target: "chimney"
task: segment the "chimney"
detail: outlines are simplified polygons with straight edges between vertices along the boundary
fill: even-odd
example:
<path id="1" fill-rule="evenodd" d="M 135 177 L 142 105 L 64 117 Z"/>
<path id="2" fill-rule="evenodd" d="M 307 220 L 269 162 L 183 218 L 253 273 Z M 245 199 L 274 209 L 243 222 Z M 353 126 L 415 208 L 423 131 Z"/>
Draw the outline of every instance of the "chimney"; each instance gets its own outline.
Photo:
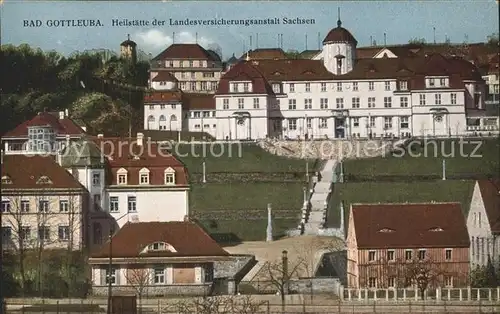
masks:
<path id="1" fill-rule="evenodd" d="M 137 133 L 137 145 L 139 146 L 143 146 L 143 142 L 144 134 L 142 133 Z"/>
<path id="2" fill-rule="evenodd" d="M 105 136 L 103 134 L 99 134 L 98 133 L 97 138 L 102 138 Z"/>
<path id="3" fill-rule="evenodd" d="M 61 120 L 65 118 L 65 112 L 63 111 L 59 111 L 59 119 Z"/>

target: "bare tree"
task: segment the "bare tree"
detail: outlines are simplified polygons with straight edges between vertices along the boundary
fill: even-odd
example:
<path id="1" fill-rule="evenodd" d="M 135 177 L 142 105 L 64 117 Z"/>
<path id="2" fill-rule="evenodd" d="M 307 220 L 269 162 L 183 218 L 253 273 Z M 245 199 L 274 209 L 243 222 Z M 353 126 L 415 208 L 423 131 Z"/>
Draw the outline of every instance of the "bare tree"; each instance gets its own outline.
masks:
<path id="1" fill-rule="evenodd" d="M 140 259 L 129 265 L 125 273 L 125 277 L 127 281 L 127 284 L 131 286 L 136 292 L 138 296 L 139 300 L 139 306 L 142 306 L 142 299 L 143 295 L 147 288 L 151 283 L 153 279 L 154 274 L 152 270 L 145 264 L 140 260 Z M 139 311 L 142 312 L 142 310 Z"/>
<path id="2" fill-rule="evenodd" d="M 434 261 L 430 259 L 414 259 L 405 263 L 405 277 L 412 281 L 415 284 L 421 295 L 422 300 L 426 299 L 424 293 L 429 286 L 436 286 L 441 284 L 440 280 L 443 276 L 444 273 L 441 266 L 442 264 Z"/>
<path id="3" fill-rule="evenodd" d="M 239 297 L 233 296 L 216 296 L 214 297 L 206 297 L 189 299 L 176 302 L 162 310 L 167 312 L 175 311 L 175 313 L 184 314 L 190 314 L 194 313 L 205 314 L 231 314 L 235 313 L 246 314 L 253 314 L 261 312 L 261 307 L 267 303 L 254 301 L 250 296 Z"/>

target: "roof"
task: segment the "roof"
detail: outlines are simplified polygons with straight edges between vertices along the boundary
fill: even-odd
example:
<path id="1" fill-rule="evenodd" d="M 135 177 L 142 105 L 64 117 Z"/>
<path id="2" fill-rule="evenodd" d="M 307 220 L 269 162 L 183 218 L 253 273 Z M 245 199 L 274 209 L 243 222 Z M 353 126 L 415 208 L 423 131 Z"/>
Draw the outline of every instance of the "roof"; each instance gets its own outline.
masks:
<path id="1" fill-rule="evenodd" d="M 95 138 L 94 136 L 93 140 L 107 159 L 107 163 L 110 167 L 110 175 L 107 179 L 107 184 L 116 185 L 117 177 L 117 171 L 123 167 L 128 173 L 128 185 L 139 185 L 139 173 L 141 169 L 145 168 L 150 171 L 150 185 L 164 185 L 164 171 L 168 168 L 175 170 L 176 180 L 176 186 L 188 186 L 187 170 L 181 162 L 174 156 L 168 153 L 169 146 L 151 142 L 146 138 L 143 139 L 143 146 L 138 145 L 137 139 L 117 138 Z"/>
<path id="2" fill-rule="evenodd" d="M 491 229 L 492 233 L 500 233 L 500 179 L 493 180 L 482 180 L 478 181 L 478 183 L 483 201 L 485 209 Z"/>
<path id="3" fill-rule="evenodd" d="M 94 141 L 86 139 L 82 139 L 77 141 L 72 141 L 68 147 L 67 145 L 61 153 L 61 166 L 66 168 L 91 166 L 92 167 L 102 167 L 105 162 L 104 158 L 101 158 L 102 154 L 99 148 Z"/>
<path id="4" fill-rule="evenodd" d="M 311 59 L 320 53 L 321 53 L 321 50 L 304 50 L 298 55 L 298 59 Z"/>
<path id="5" fill-rule="evenodd" d="M 230 70 L 223 75 L 219 82 L 219 86 L 216 94 L 228 94 L 230 89 L 229 82 L 234 81 L 252 81 L 252 92 L 243 92 L 246 94 L 274 94 L 271 87 L 264 76 L 262 72 L 257 68 L 257 64 L 264 61 L 241 61 L 233 66 Z M 265 61 L 276 62 L 280 62 L 283 60 L 265 60 Z"/>
<path id="6" fill-rule="evenodd" d="M 174 90 L 176 91 L 152 91 L 145 93 L 144 98 L 144 104 L 147 105 L 150 103 L 155 102 L 160 102 L 164 103 L 171 102 L 180 102 L 182 99 L 182 91 L 178 90 Z"/>
<path id="7" fill-rule="evenodd" d="M 182 98 L 182 106 L 183 110 L 215 110 L 216 106 L 215 99 L 213 94 L 191 93 L 183 93 Z"/>
<path id="8" fill-rule="evenodd" d="M 1 167 L 2 176 L 7 176 L 13 182 L 10 184 L 2 184 L 2 190 L 13 189 L 80 189 L 84 190 L 84 187 L 67 171 L 56 163 L 53 156 L 49 156 L 43 157 L 39 155 L 32 156 L 22 155 L 4 155 Z M 47 177 L 51 183 L 47 184 L 41 184 L 39 180 L 43 176 Z"/>
<path id="9" fill-rule="evenodd" d="M 351 206 L 358 249 L 396 248 L 469 247 L 470 244 L 466 225 L 466 221 L 459 203 L 420 203 L 418 204 L 355 204 Z"/>
<path id="10" fill-rule="evenodd" d="M 227 60 L 226 63 L 231 65 L 239 62 L 239 59 L 236 58 L 234 52 L 232 56 L 232 57 Z"/>
<path id="11" fill-rule="evenodd" d="M 39 112 L 36 116 L 29 120 L 22 123 L 12 130 L 6 133 L 3 137 L 6 138 L 28 138 L 28 128 L 35 126 L 49 126 L 53 128 L 57 136 L 63 136 L 67 135 L 74 136 L 81 136 L 86 132 L 72 120 L 70 118 L 66 117 L 60 120 L 58 114 L 47 112 Z"/>
<path id="12" fill-rule="evenodd" d="M 130 40 L 126 40 L 124 41 L 119 45 L 122 46 L 129 46 L 136 47 L 137 45 L 134 41 Z"/>
<path id="13" fill-rule="evenodd" d="M 241 56 L 240 59 L 244 60 L 247 56 L 252 60 L 272 60 L 287 59 L 287 57 L 283 49 L 279 48 L 258 48 L 260 49 L 250 50 L 248 51 Z"/>
<path id="14" fill-rule="evenodd" d="M 351 33 L 346 29 L 341 26 L 342 24 L 340 20 L 340 18 L 337 22 L 337 27 L 329 31 L 329 32 L 323 41 L 323 44 L 333 42 L 342 42 L 351 43 L 355 46 L 357 45 L 357 41 Z"/>
<path id="15" fill-rule="evenodd" d="M 164 81 L 177 82 L 178 80 L 176 79 L 174 75 L 167 71 L 159 71 L 156 76 L 153 77 L 152 82 L 159 82 Z"/>
<path id="16" fill-rule="evenodd" d="M 173 59 L 194 59 L 199 60 L 220 61 L 220 57 L 212 52 L 212 53 L 208 51 L 198 44 L 172 44 L 163 51 L 153 59 L 154 61 L 158 60 Z"/>
<path id="17" fill-rule="evenodd" d="M 192 222 L 140 222 L 134 223 L 128 222 L 119 230 L 112 240 L 112 257 L 117 258 L 152 257 L 191 257 L 214 256 L 229 256 L 229 254 L 199 226 Z M 164 242 L 169 244 L 174 248 L 176 252 L 164 251 L 138 254 L 147 246 L 156 242 Z M 109 241 L 99 249 L 91 254 L 91 258 L 104 258 L 109 257 Z"/>

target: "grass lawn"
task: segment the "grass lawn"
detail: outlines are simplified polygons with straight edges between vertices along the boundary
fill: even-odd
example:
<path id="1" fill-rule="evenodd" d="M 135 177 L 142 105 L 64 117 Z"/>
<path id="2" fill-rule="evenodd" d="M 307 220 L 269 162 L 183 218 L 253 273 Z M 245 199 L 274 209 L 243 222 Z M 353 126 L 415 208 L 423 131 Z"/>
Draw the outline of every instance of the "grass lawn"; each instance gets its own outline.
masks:
<path id="1" fill-rule="evenodd" d="M 238 144 L 234 143 L 230 144 L 226 143 L 207 143 L 205 144 L 179 144 L 173 148 L 173 152 L 187 167 L 190 173 L 202 173 L 202 167 L 203 157 L 205 157 L 206 169 L 207 173 L 214 172 L 232 172 L 236 173 L 263 172 L 273 173 L 294 172 L 306 172 L 306 160 L 294 159 L 275 155 L 268 152 L 253 143 Z M 317 160 L 309 160 L 309 171 L 313 171 L 319 167 Z"/>
<path id="2" fill-rule="evenodd" d="M 448 176 L 457 175 L 471 175 L 498 176 L 498 172 L 500 168 L 500 160 L 499 156 L 500 148 L 500 141 L 496 139 L 481 140 L 483 141 L 469 140 L 464 140 L 463 145 L 457 140 L 445 140 L 433 141 L 429 140 L 420 147 L 416 144 L 411 145 L 411 153 L 404 153 L 399 152 L 391 156 L 353 160 L 348 160 L 344 162 L 344 171 L 347 176 L 352 175 L 356 176 L 360 179 L 365 178 L 388 175 L 434 175 L 441 176 L 442 172 L 442 160 L 446 159 L 446 168 Z"/>
<path id="3" fill-rule="evenodd" d="M 276 182 L 251 182 L 247 183 L 222 183 L 194 184 L 191 186 L 190 199 L 190 208 L 194 211 L 203 211 L 226 210 L 232 211 L 237 210 L 242 210 L 261 209 L 265 212 L 268 203 L 272 203 L 272 208 L 277 209 L 297 210 L 298 214 L 303 202 L 303 190 L 304 184 L 295 182 L 288 183 Z"/>
<path id="4" fill-rule="evenodd" d="M 348 217 L 350 205 L 354 203 L 399 203 L 412 202 L 416 203 L 429 202 L 460 202 L 465 215 L 468 212 L 474 187 L 475 181 L 457 180 L 451 180 L 441 181 L 431 182 L 416 182 L 406 183 L 372 182 L 352 183 L 336 184 L 329 204 L 327 220 L 328 227 L 338 227 L 340 223 L 340 202 L 344 201 L 345 219 L 345 225 L 347 228 Z"/>

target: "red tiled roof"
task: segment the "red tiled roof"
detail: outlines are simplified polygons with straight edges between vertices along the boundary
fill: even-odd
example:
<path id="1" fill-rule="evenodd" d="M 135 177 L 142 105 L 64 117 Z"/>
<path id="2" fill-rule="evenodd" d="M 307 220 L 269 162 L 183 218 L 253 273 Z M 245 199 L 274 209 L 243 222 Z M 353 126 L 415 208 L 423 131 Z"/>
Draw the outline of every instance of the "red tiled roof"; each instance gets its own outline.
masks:
<path id="1" fill-rule="evenodd" d="M 494 180 L 482 180 L 478 181 L 479 186 L 481 194 L 485 209 L 492 232 L 496 233 L 500 233 L 500 179 Z"/>
<path id="2" fill-rule="evenodd" d="M 54 114 L 47 112 L 41 112 L 30 120 L 26 121 L 19 125 L 14 129 L 8 132 L 3 136 L 6 138 L 28 138 L 28 127 L 35 126 L 49 126 L 53 128 L 57 136 L 63 136 L 67 135 L 78 136 L 85 134 L 82 128 L 79 126 L 69 118 L 59 119 L 59 117 Z"/>
<path id="3" fill-rule="evenodd" d="M 43 157 L 39 155 L 32 156 L 20 155 L 4 155 L 1 167 L 2 176 L 7 176 L 13 182 L 10 184 L 2 184 L 2 190 L 13 189 L 83 189 L 85 188 L 67 171 L 56 163 L 53 156 Z M 46 176 L 53 183 L 49 184 L 37 184 L 37 182 L 42 176 Z"/>
<path id="4" fill-rule="evenodd" d="M 351 206 L 358 248 L 362 249 L 393 248 L 407 248 L 454 247 L 470 247 L 466 222 L 459 203 L 430 203 L 428 204 L 375 204 L 371 205 L 355 204 Z"/>
<path id="5" fill-rule="evenodd" d="M 166 71 L 159 71 L 157 75 L 150 81 L 154 82 L 158 82 L 165 81 L 176 82 L 178 81 L 170 72 Z"/>
<path id="6" fill-rule="evenodd" d="M 144 98 L 144 104 L 147 105 L 152 102 L 180 102 L 182 99 L 182 91 L 178 90 L 174 91 L 154 91 L 145 93 Z"/>
<path id="7" fill-rule="evenodd" d="M 157 56 L 152 60 L 179 59 L 193 59 L 200 60 L 219 61 L 213 54 L 208 51 L 198 44 L 172 44 L 163 51 Z"/>
<path id="8" fill-rule="evenodd" d="M 242 55 L 240 59 L 244 60 L 247 56 L 252 60 L 272 60 L 287 59 L 287 57 L 284 51 L 280 48 L 258 48 L 260 49 L 250 50 Z"/>
<path id="9" fill-rule="evenodd" d="M 265 60 L 255 61 L 254 65 L 264 76 L 269 82 L 278 81 L 303 81 L 332 80 L 335 76 L 324 67 L 322 60 L 294 59 L 290 60 Z"/>
<path id="10" fill-rule="evenodd" d="M 355 46 L 357 45 L 357 41 L 351 33 L 346 29 L 342 27 L 341 28 L 341 23 L 340 19 L 337 23 L 337 27 L 329 31 L 329 32 L 323 41 L 323 44 L 331 42 L 344 42 L 351 43 Z"/>
<path id="11" fill-rule="evenodd" d="M 107 184 L 113 185 L 117 185 L 117 171 L 122 168 L 128 171 L 128 185 L 139 185 L 139 173 L 141 169 L 146 168 L 150 171 L 150 185 L 164 185 L 164 171 L 169 167 L 175 170 L 176 187 L 188 185 L 187 169 L 184 166 L 176 157 L 166 151 L 172 148 L 168 145 L 162 146 L 159 144 L 150 142 L 147 138 L 144 138 L 142 147 L 138 145 L 136 139 L 131 140 L 124 138 L 91 138 L 107 158 L 111 176 L 107 178 Z"/>
<path id="12" fill-rule="evenodd" d="M 229 256 L 229 254 L 199 226 L 195 223 L 191 222 L 144 222 L 132 223 L 128 222 L 122 227 L 112 239 L 112 256 L 116 258 L 153 257 L 188 257 L 217 256 Z M 149 245 L 157 242 L 164 242 L 169 244 L 174 248 L 176 252 L 151 252 L 140 254 L 141 251 Z M 91 258 L 104 258 L 109 257 L 109 242 L 97 251 L 91 254 Z"/>
<path id="13" fill-rule="evenodd" d="M 245 92 L 245 94 L 274 94 L 271 87 L 264 76 L 257 67 L 257 63 L 258 64 L 265 61 L 242 61 L 233 66 L 229 71 L 224 74 L 219 83 L 219 87 L 216 94 L 228 94 L 230 89 L 229 82 L 234 81 L 252 81 L 252 92 Z M 272 62 L 276 62 L 278 63 L 283 61 L 281 60 L 265 60 Z"/>
<path id="14" fill-rule="evenodd" d="M 183 93 L 182 98 L 182 106 L 183 110 L 215 110 L 216 106 L 215 99 L 213 94 L 191 93 Z"/>

